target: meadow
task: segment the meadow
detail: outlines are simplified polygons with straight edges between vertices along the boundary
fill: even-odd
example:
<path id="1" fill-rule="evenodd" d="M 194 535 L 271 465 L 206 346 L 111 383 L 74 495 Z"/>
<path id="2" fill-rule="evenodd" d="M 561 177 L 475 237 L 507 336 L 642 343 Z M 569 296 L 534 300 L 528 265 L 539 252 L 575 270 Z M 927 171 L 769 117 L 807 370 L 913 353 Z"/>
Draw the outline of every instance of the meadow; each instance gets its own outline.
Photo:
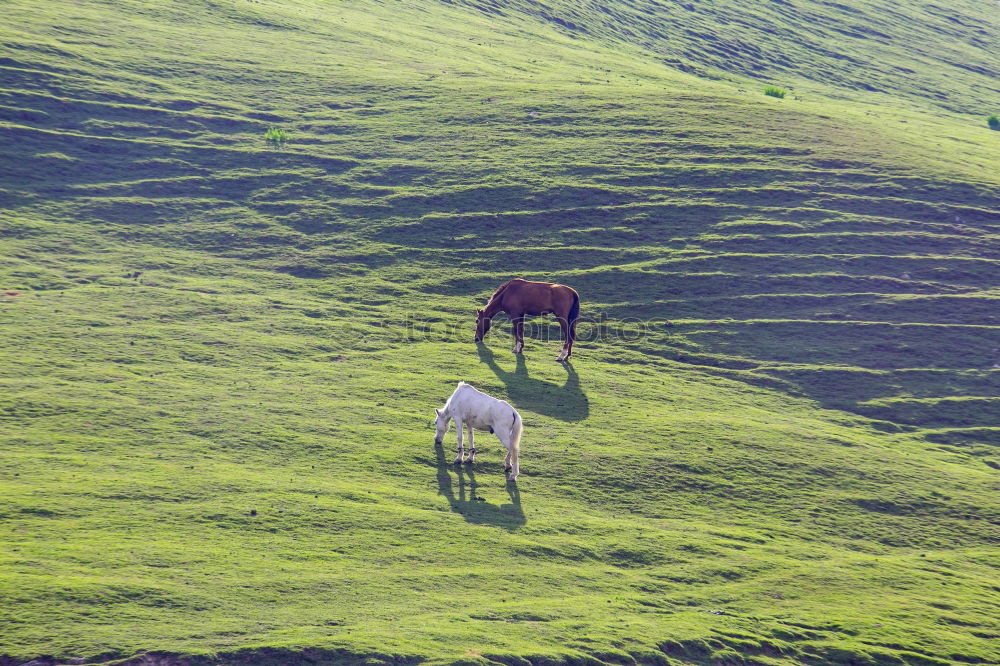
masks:
<path id="1" fill-rule="evenodd" d="M 996 13 L 968 0 L 938 7 L 915 2 L 632 3 L 261 0 L 14 2 L 0 16 L 0 331 L 0 666 L 111 662 L 125 665 L 388 664 L 548 666 L 586 664 L 999 664 L 1000 275 L 1000 135 L 986 124 L 997 96 Z M 581 292 L 583 321 L 571 364 L 559 364 L 556 322 L 536 320 L 521 357 L 501 319 L 481 346 L 473 342 L 475 312 L 499 283 L 516 276 L 566 283 Z M 454 433 L 435 447 L 433 417 L 460 379 L 514 404 L 525 420 L 520 478 L 504 483 L 500 442 L 482 432 L 475 466 L 453 467 Z"/>

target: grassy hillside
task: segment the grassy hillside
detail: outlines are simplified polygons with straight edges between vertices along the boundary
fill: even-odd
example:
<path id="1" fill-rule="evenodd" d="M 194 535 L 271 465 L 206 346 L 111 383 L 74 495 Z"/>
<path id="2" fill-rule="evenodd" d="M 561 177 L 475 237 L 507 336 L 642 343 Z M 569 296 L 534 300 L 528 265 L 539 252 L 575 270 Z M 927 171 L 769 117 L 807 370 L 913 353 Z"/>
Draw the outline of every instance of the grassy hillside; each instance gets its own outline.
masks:
<path id="1" fill-rule="evenodd" d="M 1000 134 L 985 125 L 995 91 L 997 17 L 977 3 L 718 3 L 326 2 L 10 2 L 0 18 L 0 202 L 0 320 L 5 340 L 0 376 L 0 662 L 172 664 L 932 664 L 1000 662 L 998 506 Z M 522 357 L 514 358 L 505 324 L 475 346 L 472 315 L 498 283 L 515 276 L 566 282 L 582 293 L 584 322 L 572 365 L 555 364 L 557 327 L 537 321 Z M 453 433 L 435 449 L 432 416 L 460 379 L 513 402 L 526 420 L 521 478 L 505 485 L 497 439 L 482 433 L 475 467 L 452 467 Z M 766 83 L 793 90 L 783 100 L 762 95 Z M 288 132 L 281 146 L 263 138 L 272 126 Z"/>
<path id="2" fill-rule="evenodd" d="M 879 104 L 898 105 L 901 101 L 920 107 L 930 106 L 961 113 L 979 114 L 985 105 L 996 104 L 1000 74 L 1000 57 L 992 47 L 996 36 L 995 9 L 981 2 L 959 1 L 944 6 L 926 3 L 872 1 L 839 3 L 808 0 L 736 3 L 714 0 L 669 3 L 651 0 L 616 3 L 558 0 L 541 3 L 522 0 L 479 0 L 455 3 L 480 11 L 495 21 L 544 25 L 566 36 L 618 47 L 634 46 L 648 61 L 713 79 L 739 80 L 740 75 L 755 80 L 772 80 L 842 99 L 867 99 Z"/>

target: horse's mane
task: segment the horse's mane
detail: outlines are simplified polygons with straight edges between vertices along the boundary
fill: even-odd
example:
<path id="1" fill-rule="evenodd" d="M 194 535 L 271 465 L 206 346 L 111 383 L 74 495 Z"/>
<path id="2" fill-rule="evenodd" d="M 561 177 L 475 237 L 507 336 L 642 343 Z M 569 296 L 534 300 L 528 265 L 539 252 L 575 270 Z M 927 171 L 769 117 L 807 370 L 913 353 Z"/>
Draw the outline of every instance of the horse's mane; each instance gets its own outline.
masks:
<path id="1" fill-rule="evenodd" d="M 459 381 L 454 392 L 449 396 L 441 411 L 447 413 L 451 406 L 452 399 L 454 396 L 462 387 L 469 386 L 465 381 Z"/>
<path id="2" fill-rule="evenodd" d="M 492 303 L 501 296 L 503 292 L 507 289 L 513 280 L 511 280 L 502 284 L 496 289 L 487 302 L 487 306 Z"/>

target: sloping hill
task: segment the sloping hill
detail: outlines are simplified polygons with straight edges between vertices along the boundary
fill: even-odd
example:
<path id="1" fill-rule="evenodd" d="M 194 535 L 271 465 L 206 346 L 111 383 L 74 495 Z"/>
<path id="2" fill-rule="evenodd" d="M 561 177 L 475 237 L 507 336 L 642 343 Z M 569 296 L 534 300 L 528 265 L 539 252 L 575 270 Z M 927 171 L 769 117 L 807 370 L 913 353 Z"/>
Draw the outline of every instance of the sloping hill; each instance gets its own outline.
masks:
<path id="1" fill-rule="evenodd" d="M 295 663 L 995 663 L 1000 587 L 997 574 L 998 314 L 998 134 L 983 123 L 997 57 L 980 43 L 997 34 L 997 19 L 970 2 L 948 11 L 923 5 L 708 3 L 218 2 L 13 3 L 0 21 L 3 44 L 0 312 L 8 353 L 2 368 L 1 649 L 5 665 L 44 655 L 102 661 L 158 651 L 170 663 Z M 499 282 L 516 275 L 566 282 L 585 297 L 581 340 L 572 366 L 555 365 L 554 326 L 537 325 L 524 357 L 512 358 L 502 326 L 474 348 L 471 313 Z M 516 487 L 504 485 L 494 438 L 475 469 L 456 469 L 432 442 L 432 415 L 460 378 L 512 401 L 526 418 L 524 473 Z M 795 85 L 798 94 L 775 100 L 759 92 L 769 82 Z M 285 145 L 268 145 L 262 135 L 272 125 L 289 131 Z"/>
<path id="2" fill-rule="evenodd" d="M 839 2 L 808 0 L 738 3 L 701 0 L 674 2 L 647 0 L 626 3 L 556 0 L 542 3 L 522 0 L 479 0 L 455 3 L 481 11 L 495 21 L 542 23 L 569 37 L 636 49 L 650 61 L 710 78 L 748 77 L 754 80 L 772 79 L 842 98 L 875 99 L 876 103 L 898 105 L 901 101 L 921 107 L 934 106 L 961 113 L 981 114 L 984 106 L 997 103 L 1000 58 L 993 47 L 996 37 L 995 9 L 983 3 L 963 1 L 947 3 Z"/>

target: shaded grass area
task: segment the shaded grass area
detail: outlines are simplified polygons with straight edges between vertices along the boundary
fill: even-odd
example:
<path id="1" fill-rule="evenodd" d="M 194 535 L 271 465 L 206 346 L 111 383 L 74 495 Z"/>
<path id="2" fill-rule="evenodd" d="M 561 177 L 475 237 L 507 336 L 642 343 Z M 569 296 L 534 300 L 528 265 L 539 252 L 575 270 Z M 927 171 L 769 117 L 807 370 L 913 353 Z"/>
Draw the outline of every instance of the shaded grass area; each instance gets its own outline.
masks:
<path id="1" fill-rule="evenodd" d="M 4 664 L 46 655 L 102 661 L 153 651 L 166 663 L 797 663 L 929 664 L 997 662 L 996 366 L 997 161 L 992 132 L 928 104 L 917 77 L 965 92 L 984 89 L 979 75 L 957 76 L 937 45 L 885 106 L 835 87 L 815 87 L 816 100 L 743 95 L 748 78 L 696 78 L 682 61 L 670 70 L 635 43 L 650 22 L 636 17 L 627 40 L 585 5 L 547 13 L 499 1 L 466 8 L 435 3 L 326 5 L 213 2 L 191 11 L 170 3 L 58 4 L 5 14 L 0 199 L 0 315 L 8 357 L 0 371 L 3 435 L 0 572 Z M 504 325 L 476 348 L 470 315 L 498 283 L 515 275 L 570 283 L 583 294 L 585 320 L 573 365 L 556 365 L 552 326 L 536 321 L 525 357 L 512 358 Z M 485 433 L 476 467 L 460 469 L 432 441 L 431 416 L 460 379 L 510 400 L 526 418 L 524 473 L 516 487 L 504 484 L 497 441 Z M 883 30 L 891 34 L 930 9 L 906 5 Z M 289 132 L 281 147 L 266 144 L 264 132 L 278 124 Z M 697 22 L 729 10 L 695 2 Z M 752 60 L 730 63 L 726 76 L 748 73 Z M 659 9 L 613 4 L 614 16 Z M 714 58 L 691 50 L 684 58 L 717 68 Z M 788 14 L 780 3 L 745 11 Z"/>

